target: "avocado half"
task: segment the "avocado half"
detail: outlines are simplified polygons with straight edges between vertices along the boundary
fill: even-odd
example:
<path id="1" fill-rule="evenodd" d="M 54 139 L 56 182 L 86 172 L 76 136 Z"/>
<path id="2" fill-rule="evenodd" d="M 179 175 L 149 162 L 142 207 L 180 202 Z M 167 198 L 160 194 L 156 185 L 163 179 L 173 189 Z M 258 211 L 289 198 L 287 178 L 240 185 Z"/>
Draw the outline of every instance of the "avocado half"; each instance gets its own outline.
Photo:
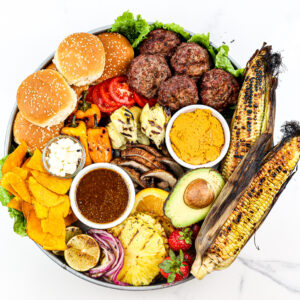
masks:
<path id="1" fill-rule="evenodd" d="M 174 226 L 179 228 L 189 226 L 200 221 L 204 219 L 208 213 L 211 207 L 213 202 L 217 197 L 221 191 L 224 186 L 225 182 L 221 175 L 217 170 L 210 168 L 201 168 L 190 171 L 181 177 L 177 182 L 172 191 L 169 195 L 164 204 L 164 213 L 171 221 Z M 213 200 L 208 206 L 201 208 L 193 208 L 186 204 L 186 196 L 185 194 L 188 187 L 194 185 L 193 183 L 198 182 L 206 182 L 213 196 Z M 204 188 L 200 184 L 199 189 Z"/>

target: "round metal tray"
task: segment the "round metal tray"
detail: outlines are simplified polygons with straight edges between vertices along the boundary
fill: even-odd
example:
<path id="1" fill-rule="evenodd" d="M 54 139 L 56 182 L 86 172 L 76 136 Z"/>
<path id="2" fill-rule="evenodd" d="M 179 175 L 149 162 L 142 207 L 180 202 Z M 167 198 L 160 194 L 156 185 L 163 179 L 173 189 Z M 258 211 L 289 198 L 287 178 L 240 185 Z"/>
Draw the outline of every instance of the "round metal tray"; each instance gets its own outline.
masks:
<path id="1" fill-rule="evenodd" d="M 121 286 L 111 283 L 89 277 L 84 274 L 74 270 L 67 265 L 63 258 L 55 255 L 50 251 L 44 250 L 40 245 L 36 244 L 49 258 L 61 267 L 66 270 L 80 278 L 97 285 L 103 286 L 109 288 L 121 290 L 138 291 L 143 291 L 161 289 L 178 285 L 194 279 L 195 278 L 191 275 L 187 278 L 181 281 L 170 284 L 166 283 L 157 283 L 147 286 Z M 9 122 L 7 126 L 5 139 L 4 146 L 4 155 L 7 155 L 9 153 L 13 139 L 13 123 L 18 110 L 17 104 L 15 104 L 10 116 Z M 36 71 L 44 68 L 51 63 L 54 56 L 54 53 L 53 53 L 43 61 Z M 111 28 L 111 25 L 107 25 L 90 31 L 88 32 L 94 34 L 99 34 L 104 32 Z M 238 68 L 240 67 L 238 63 L 233 59 L 229 57 L 234 66 Z M 190 31 L 186 30 L 188 32 L 193 35 L 194 33 Z M 214 46 L 214 43 L 210 43 Z"/>

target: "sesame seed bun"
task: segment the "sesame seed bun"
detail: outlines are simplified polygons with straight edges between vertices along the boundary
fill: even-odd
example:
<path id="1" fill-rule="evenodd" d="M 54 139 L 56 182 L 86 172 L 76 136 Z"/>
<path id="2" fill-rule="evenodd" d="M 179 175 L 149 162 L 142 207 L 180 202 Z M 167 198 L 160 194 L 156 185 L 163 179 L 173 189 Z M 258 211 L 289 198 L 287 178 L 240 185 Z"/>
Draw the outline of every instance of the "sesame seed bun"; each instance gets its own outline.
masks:
<path id="1" fill-rule="evenodd" d="M 76 106 L 77 102 L 76 93 L 70 87 L 62 76 L 56 71 L 49 69 L 38 71 L 27 77 L 20 85 L 17 92 L 17 103 L 20 110 L 25 119 L 34 124 L 41 127 L 47 127 L 56 125 L 63 121 L 72 113 Z"/>
<path id="2" fill-rule="evenodd" d="M 60 44 L 55 54 L 53 61 L 59 71 L 65 78 L 70 85 L 80 86 L 92 83 L 102 75 L 105 65 L 105 52 L 102 43 L 95 35 L 87 33 L 75 33 L 65 38 Z"/>
<path id="3" fill-rule="evenodd" d="M 15 119 L 13 129 L 14 139 L 17 144 L 19 144 L 23 141 L 25 141 L 28 147 L 29 152 L 34 152 L 35 149 L 38 149 L 42 151 L 49 140 L 59 135 L 64 124 L 62 121 L 60 124 L 52 126 L 53 127 L 43 128 L 35 125 L 26 120 L 22 114 L 18 112 Z"/>
<path id="4" fill-rule="evenodd" d="M 123 35 L 116 33 L 103 33 L 98 35 L 99 38 L 104 46 L 106 57 L 105 69 L 101 77 L 93 83 L 96 84 L 101 82 L 109 78 L 121 75 L 125 75 L 128 67 L 131 61 L 134 57 L 134 52 L 132 47 L 130 43 Z"/>
<path id="5" fill-rule="evenodd" d="M 77 96 L 78 100 L 81 97 L 82 93 L 86 90 L 88 90 L 89 86 L 90 85 L 84 85 L 79 87 L 77 86 L 71 85 L 71 87 L 75 92 Z M 50 69 L 58 71 L 57 70 L 57 69 L 54 63 L 50 63 L 45 69 Z"/>

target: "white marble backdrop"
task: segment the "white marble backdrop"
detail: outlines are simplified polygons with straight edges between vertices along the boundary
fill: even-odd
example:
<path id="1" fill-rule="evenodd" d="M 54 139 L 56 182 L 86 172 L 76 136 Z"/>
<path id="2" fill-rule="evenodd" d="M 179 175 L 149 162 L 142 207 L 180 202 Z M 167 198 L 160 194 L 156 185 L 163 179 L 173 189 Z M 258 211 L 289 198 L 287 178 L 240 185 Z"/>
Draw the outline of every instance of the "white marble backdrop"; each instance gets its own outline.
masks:
<path id="1" fill-rule="evenodd" d="M 49 1 L 1 1 L 0 13 L 1 96 L 0 121 L 0 153 L 2 153 L 4 136 L 10 112 L 13 106 L 18 85 L 28 75 L 55 49 L 61 39 L 71 32 L 86 31 L 113 22 L 113 19 L 127 9 L 140 14 L 150 21 L 177 22 L 186 28 L 196 32 L 211 32 L 211 39 L 217 44 L 225 42 L 230 45 L 230 53 L 243 67 L 255 49 L 265 41 L 273 45 L 275 50 L 281 51 L 285 67 L 281 75 L 277 95 L 277 107 L 275 141 L 280 139 L 280 126 L 285 120 L 300 119 L 299 73 L 300 67 L 300 1 L 265 1 L 261 0 L 243 1 L 200 1 L 161 1 L 152 0 L 144 1 L 115 0 Z M 96 286 L 79 279 L 60 268 L 51 261 L 27 238 L 21 238 L 13 233 L 12 222 L 4 208 L 0 207 L 0 299 L 6 299 L 142 299 L 219 299 L 243 300 L 274 299 L 300 299 L 300 171 L 293 178 L 263 225 L 256 234 L 256 244 L 252 238 L 231 267 L 226 270 L 211 274 L 202 281 L 193 280 L 181 286 L 158 291 L 146 292 L 121 292 Z"/>

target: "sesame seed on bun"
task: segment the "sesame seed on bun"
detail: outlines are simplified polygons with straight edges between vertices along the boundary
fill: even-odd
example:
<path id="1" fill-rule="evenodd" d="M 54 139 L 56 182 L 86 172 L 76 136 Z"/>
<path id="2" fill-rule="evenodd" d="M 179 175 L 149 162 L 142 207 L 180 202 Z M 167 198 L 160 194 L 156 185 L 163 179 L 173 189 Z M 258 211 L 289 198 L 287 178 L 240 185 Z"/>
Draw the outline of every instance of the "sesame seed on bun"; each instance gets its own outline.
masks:
<path id="1" fill-rule="evenodd" d="M 129 41 L 122 35 L 118 33 L 103 33 L 98 35 L 99 38 L 104 46 L 106 58 L 105 68 L 103 73 L 101 77 L 93 83 L 96 84 L 101 82 L 109 78 L 121 75 L 125 75 L 127 71 L 129 65 L 134 56 L 134 52 L 132 47 Z"/>
<path id="2" fill-rule="evenodd" d="M 105 65 L 105 51 L 102 43 L 95 35 L 87 33 L 74 33 L 65 38 L 59 45 L 54 57 L 53 61 L 59 71 L 65 78 L 70 85 L 80 86 L 92 83 L 102 75 Z"/>
<path id="3" fill-rule="evenodd" d="M 18 112 L 15 119 L 14 123 L 13 128 L 14 139 L 17 144 L 20 144 L 23 140 L 27 144 L 29 152 L 33 153 L 35 149 L 43 150 L 48 141 L 55 137 L 59 135 L 64 124 L 62 121 L 60 124 L 45 128 L 40 127 L 33 124 L 26 120 L 20 112 Z"/>
<path id="4" fill-rule="evenodd" d="M 47 127 L 56 125 L 63 121 L 72 113 L 76 106 L 77 102 L 76 94 L 67 83 L 63 77 L 56 71 L 49 69 L 41 70 L 34 73 L 27 77 L 20 85 L 17 92 L 17 102 L 19 109 L 26 120 L 40 127 Z"/>

